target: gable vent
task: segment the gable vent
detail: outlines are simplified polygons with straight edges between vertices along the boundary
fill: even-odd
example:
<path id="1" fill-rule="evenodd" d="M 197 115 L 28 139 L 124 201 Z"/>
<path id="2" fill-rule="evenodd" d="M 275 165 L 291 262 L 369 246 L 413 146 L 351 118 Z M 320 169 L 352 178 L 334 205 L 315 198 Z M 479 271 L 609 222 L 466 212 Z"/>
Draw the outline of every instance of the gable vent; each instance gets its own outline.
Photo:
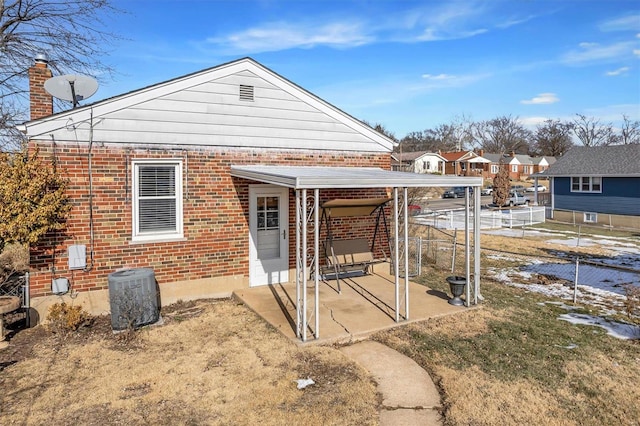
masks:
<path id="1" fill-rule="evenodd" d="M 246 85 L 240 85 L 239 90 L 239 99 L 243 101 L 254 101 L 254 86 Z"/>

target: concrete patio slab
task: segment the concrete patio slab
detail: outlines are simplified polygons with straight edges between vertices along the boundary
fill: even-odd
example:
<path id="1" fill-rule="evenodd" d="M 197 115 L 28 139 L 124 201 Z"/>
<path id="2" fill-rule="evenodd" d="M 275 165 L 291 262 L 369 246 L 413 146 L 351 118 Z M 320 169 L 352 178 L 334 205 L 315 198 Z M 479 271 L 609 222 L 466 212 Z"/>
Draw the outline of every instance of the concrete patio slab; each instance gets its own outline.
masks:
<path id="1" fill-rule="evenodd" d="M 335 280 L 323 281 L 319 282 L 319 339 L 314 338 L 314 303 L 315 289 L 312 282 L 307 291 L 308 305 L 307 320 L 308 324 L 307 335 L 307 343 L 340 343 L 361 340 L 374 332 L 413 322 L 464 311 L 471 308 L 448 305 L 449 295 L 412 282 L 409 286 L 409 320 L 404 320 L 404 280 L 402 280 L 399 300 L 401 317 L 400 322 L 395 322 L 395 292 L 394 277 L 377 271 L 368 275 L 341 279 L 341 293 L 337 293 L 337 284 Z M 234 296 L 293 341 L 301 342 L 295 335 L 296 323 L 296 293 L 295 282 L 257 287 L 235 291 Z"/>

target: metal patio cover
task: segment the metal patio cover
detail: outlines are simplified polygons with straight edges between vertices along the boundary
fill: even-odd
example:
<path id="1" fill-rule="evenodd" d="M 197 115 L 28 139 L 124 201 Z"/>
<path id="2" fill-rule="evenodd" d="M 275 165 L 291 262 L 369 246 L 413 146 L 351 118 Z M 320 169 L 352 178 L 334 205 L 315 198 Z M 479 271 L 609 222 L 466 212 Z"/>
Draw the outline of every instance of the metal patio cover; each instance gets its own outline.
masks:
<path id="1" fill-rule="evenodd" d="M 314 197 L 315 261 L 315 325 L 314 329 L 315 339 L 319 338 L 318 281 L 318 269 L 319 195 L 319 189 L 389 188 L 393 188 L 393 211 L 396 218 L 403 214 L 405 247 L 408 243 L 408 218 L 406 205 L 401 213 L 398 209 L 398 188 L 403 188 L 403 199 L 407 200 L 407 188 L 428 187 L 451 187 L 455 186 L 482 187 L 482 177 L 464 177 L 445 175 L 420 174 L 409 172 L 390 171 L 379 168 L 356 167 L 301 166 L 249 165 L 231 165 L 231 176 L 295 189 L 296 195 L 296 205 L 306 205 L 307 190 L 314 190 Z M 301 257 L 298 249 L 296 267 L 296 308 L 297 312 L 296 333 L 305 342 L 307 338 L 307 289 L 308 273 L 306 261 L 300 263 L 301 258 L 306 258 L 307 239 L 306 232 L 306 221 L 296 217 L 296 228 L 302 228 L 302 232 L 297 232 L 297 238 L 303 238 L 295 244 L 302 247 L 301 252 L 306 254 Z M 469 200 L 465 201 L 465 257 L 467 282 L 470 283 L 469 221 L 470 215 Z M 396 322 L 400 321 L 399 310 L 400 306 L 399 293 L 400 285 L 399 268 L 395 268 L 395 312 Z M 479 244 L 475 244 L 474 283 L 476 299 L 479 291 Z M 408 274 L 405 274 L 405 320 L 409 320 Z M 480 215 L 476 214 L 474 218 L 474 227 L 475 241 L 479 241 Z M 474 210 L 480 211 L 480 191 L 474 191 Z M 394 264 L 399 265 L 399 251 L 396 243 Z M 395 239 L 399 240 L 399 229 L 397 219 L 395 225 Z M 471 285 L 467 285 L 467 303 L 469 303 Z M 405 256 L 405 270 L 408 270 L 408 258 Z"/>
<path id="2" fill-rule="evenodd" d="M 380 168 L 360 167 L 289 166 L 255 165 L 231 165 L 231 172 L 232 176 L 283 186 L 295 189 L 366 188 L 405 187 L 409 188 L 420 187 L 442 187 L 465 186 L 478 187 L 482 186 L 482 178 L 476 177 L 462 177 L 447 175 L 420 174 L 416 173 L 384 170 Z"/>

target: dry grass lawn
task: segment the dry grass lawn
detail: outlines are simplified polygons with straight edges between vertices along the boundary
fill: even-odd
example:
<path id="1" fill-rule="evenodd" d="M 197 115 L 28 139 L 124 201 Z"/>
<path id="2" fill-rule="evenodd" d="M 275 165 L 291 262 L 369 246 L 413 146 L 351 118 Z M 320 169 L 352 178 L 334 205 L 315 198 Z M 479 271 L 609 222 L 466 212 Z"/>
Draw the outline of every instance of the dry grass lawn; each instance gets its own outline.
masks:
<path id="1" fill-rule="evenodd" d="M 619 341 L 591 330 L 574 330 L 583 335 L 583 339 L 561 340 L 553 330 L 546 336 L 529 336 L 528 333 L 545 333 L 540 329 L 522 324 L 511 324 L 514 334 L 503 331 L 503 323 L 513 321 L 515 311 L 507 309 L 497 313 L 489 309 L 481 309 L 459 316 L 424 322 L 377 335 L 376 339 L 410 356 L 428 371 L 441 391 L 445 412 L 446 425 L 636 425 L 640 418 L 640 390 L 637 385 L 640 374 L 640 344 L 627 341 Z M 580 342 L 575 350 L 561 347 L 575 341 Z M 589 338 L 598 340 L 598 344 L 590 345 Z"/>
<path id="2" fill-rule="evenodd" d="M 640 425 L 640 340 L 620 340 L 609 336 L 600 328 L 572 325 L 557 318 L 567 310 L 547 303 L 551 297 L 506 286 L 483 276 L 482 293 L 485 298 L 481 309 L 454 316 L 425 321 L 378 334 L 373 338 L 411 357 L 430 373 L 440 390 L 443 397 L 445 425 Z M 522 238 L 482 235 L 482 247 L 506 252 L 505 258 L 511 257 L 508 253 L 520 253 L 532 256 L 549 256 L 555 252 L 589 255 L 600 255 L 607 252 L 597 246 L 573 248 L 546 242 L 549 237 Z M 430 269 L 417 279 L 434 289 L 448 292 L 444 278 L 450 272 Z M 500 260 L 483 259 L 482 267 L 498 267 Z M 599 315 L 588 306 L 577 306 L 577 312 Z M 504 263 L 511 268 L 518 259 L 513 255 L 513 261 Z"/>
<path id="3" fill-rule="evenodd" d="M 104 326 L 105 332 L 94 332 L 90 337 L 42 334 L 31 356 L 16 363 L 6 360 L 11 349 L 0 352 L 0 415 L 2 424 L 71 424 L 94 425 L 117 424 L 135 425 L 140 424 L 264 424 L 268 425 L 299 424 L 313 425 L 376 424 L 379 399 L 375 385 L 363 370 L 332 347 L 298 347 L 273 330 L 246 308 L 230 300 L 222 301 L 205 301 L 174 307 L 173 312 L 163 314 L 165 325 L 143 329 L 132 339 L 128 335 L 115 336 Z M 296 380 L 311 377 L 317 384 L 298 391 Z M 19 333 L 12 344 L 19 347 Z"/>
<path id="4" fill-rule="evenodd" d="M 168 424 L 362 425 L 377 424 L 380 396 L 368 374 L 332 347 L 296 346 L 244 307 L 231 300 L 186 303 L 163 308 L 164 325 L 146 328 L 132 335 L 112 335 L 107 317 L 98 319 L 90 329 L 69 335 L 51 334 L 41 327 L 16 333 L 9 348 L 0 352 L 0 424 Z M 462 314 L 416 323 L 376 334 L 373 338 L 413 358 L 430 373 L 442 393 L 445 425 L 640 425 L 640 342 L 610 338 L 602 329 L 573 325 L 557 319 L 563 308 L 545 302 L 551 298 L 495 283 L 483 276 L 483 307 Z M 567 251 L 567 247 L 551 246 L 542 239 L 527 239 L 482 235 L 482 247 L 541 256 L 550 256 L 550 250 Z M 449 272 L 426 267 L 418 280 L 436 290 L 448 292 L 444 278 Z M 296 380 L 311 377 L 317 384 L 298 391 Z M 483 266 L 499 267 L 497 260 L 483 259 Z M 598 248 L 592 247 L 578 250 L 599 255 Z"/>

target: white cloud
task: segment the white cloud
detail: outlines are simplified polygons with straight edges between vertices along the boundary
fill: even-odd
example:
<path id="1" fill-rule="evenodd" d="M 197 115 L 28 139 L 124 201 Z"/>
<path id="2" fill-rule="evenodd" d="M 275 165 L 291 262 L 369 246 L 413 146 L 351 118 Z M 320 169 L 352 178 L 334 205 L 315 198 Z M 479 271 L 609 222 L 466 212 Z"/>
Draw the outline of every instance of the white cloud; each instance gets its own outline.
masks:
<path id="1" fill-rule="evenodd" d="M 537 16 L 535 15 L 530 15 L 523 18 L 512 18 L 508 19 L 501 23 L 496 24 L 496 27 L 499 28 L 504 29 L 508 28 L 525 23 L 533 19 L 537 18 Z"/>
<path id="2" fill-rule="evenodd" d="M 438 29 L 432 28 L 426 28 L 423 33 L 416 38 L 416 40 L 421 41 L 439 41 L 459 39 L 469 38 L 488 32 L 488 30 L 483 28 L 474 30 L 464 31 L 443 31 Z"/>
<path id="3" fill-rule="evenodd" d="M 640 49 L 634 49 L 633 52 L 634 55 L 639 56 L 640 56 Z"/>
<path id="4" fill-rule="evenodd" d="M 386 76 L 381 78 L 346 81 L 312 89 L 314 92 L 335 105 L 348 111 L 368 110 L 380 105 L 400 104 L 408 102 L 412 99 L 422 96 L 427 93 L 433 93 L 440 90 L 455 89 L 471 85 L 479 81 L 490 77 L 490 74 L 469 74 L 456 76 L 440 74 L 441 78 L 424 78 L 418 81 L 397 76 Z"/>
<path id="5" fill-rule="evenodd" d="M 519 103 L 526 104 L 550 104 L 558 102 L 559 100 L 555 93 L 542 93 L 529 100 L 523 100 Z"/>
<path id="6" fill-rule="evenodd" d="M 445 74 L 432 75 L 430 74 L 424 74 L 423 73 L 422 78 L 432 80 L 441 80 L 454 79 L 455 77 L 456 76 Z"/>
<path id="7" fill-rule="evenodd" d="M 627 67 L 622 67 L 615 70 L 609 71 L 604 74 L 607 76 L 615 76 L 619 75 L 624 74 L 631 68 Z"/>
<path id="8" fill-rule="evenodd" d="M 573 50 L 564 55 L 563 60 L 565 63 L 574 64 L 578 64 L 590 62 L 617 59 L 628 57 L 634 50 L 635 43 L 633 42 L 618 42 L 607 45 L 603 45 L 596 43 L 580 43 L 579 45 L 580 49 Z"/>
<path id="9" fill-rule="evenodd" d="M 542 124 L 550 118 L 547 117 L 521 117 L 518 121 L 524 126 L 530 129 L 534 129 L 538 125 Z"/>
<path id="10" fill-rule="evenodd" d="M 638 103 L 634 104 L 618 104 L 610 105 L 594 108 L 589 108 L 579 112 L 588 116 L 592 116 L 597 118 L 603 122 L 611 122 L 615 123 L 621 121 L 623 115 L 627 116 L 632 120 L 640 120 L 640 111 L 638 108 Z"/>
<path id="11" fill-rule="evenodd" d="M 337 20 L 328 16 L 314 16 L 312 21 L 307 17 L 298 19 L 294 16 L 283 17 L 282 21 L 258 24 L 252 27 L 210 37 L 199 44 L 205 49 L 217 49 L 217 53 L 236 54 L 278 51 L 296 48 L 306 49 L 320 46 L 347 49 L 377 42 L 389 42 L 410 43 L 471 38 L 488 32 L 493 29 L 505 29 L 535 19 L 536 15 L 502 17 L 488 4 L 465 0 L 448 2 L 426 2 L 425 6 L 388 13 L 383 17 L 369 14 L 365 11 L 359 15 L 347 15 Z"/>
<path id="12" fill-rule="evenodd" d="M 640 14 L 632 14 L 622 17 L 606 21 L 599 25 L 600 30 L 605 32 L 612 31 L 636 31 L 640 29 Z"/>
<path id="13" fill-rule="evenodd" d="M 235 52 L 260 52 L 284 50 L 294 48 L 310 48 L 320 45 L 330 46 L 336 48 L 346 48 L 364 45 L 374 41 L 374 37 L 363 30 L 366 26 L 356 21 L 329 22 L 323 25 L 311 25 L 306 23 L 292 24 L 284 22 L 270 23 L 220 37 L 212 37 L 205 40 L 209 44 L 214 44 Z"/>

